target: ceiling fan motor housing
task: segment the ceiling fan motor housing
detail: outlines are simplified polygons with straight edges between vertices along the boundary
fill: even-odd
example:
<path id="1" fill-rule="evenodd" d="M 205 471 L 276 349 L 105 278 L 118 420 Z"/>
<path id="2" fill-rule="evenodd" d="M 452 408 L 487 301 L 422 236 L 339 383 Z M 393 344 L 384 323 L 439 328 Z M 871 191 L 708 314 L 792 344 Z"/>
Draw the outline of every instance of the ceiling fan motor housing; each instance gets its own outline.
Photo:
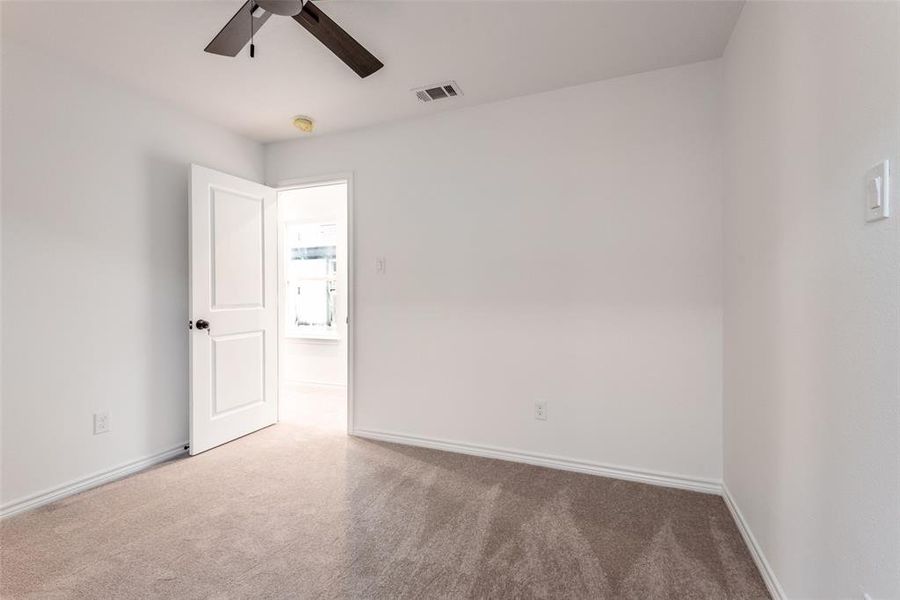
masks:
<path id="1" fill-rule="evenodd" d="M 293 16 L 299 14 L 302 10 L 306 0 L 255 0 L 255 4 L 266 11 L 276 15 L 287 16 Z"/>

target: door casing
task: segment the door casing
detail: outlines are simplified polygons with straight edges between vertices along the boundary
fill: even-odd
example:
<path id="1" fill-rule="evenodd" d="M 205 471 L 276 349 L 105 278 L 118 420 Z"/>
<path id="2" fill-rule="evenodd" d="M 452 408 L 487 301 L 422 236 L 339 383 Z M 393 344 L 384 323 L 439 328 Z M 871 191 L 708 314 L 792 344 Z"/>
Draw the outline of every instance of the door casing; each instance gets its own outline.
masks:
<path id="1" fill-rule="evenodd" d="M 347 229 L 346 234 L 347 244 L 347 372 L 347 419 L 346 430 L 348 435 L 354 435 L 354 371 L 355 325 L 356 321 L 355 308 L 355 263 L 354 190 L 353 172 L 341 172 L 325 175 L 283 180 L 272 186 L 276 192 L 276 202 L 280 201 L 279 196 L 281 192 L 338 183 L 347 183 L 346 205 Z M 279 282 L 278 305 L 278 379 L 279 391 L 281 387 L 280 359 L 285 327 L 284 321 L 282 291 L 280 283 L 283 278 L 283 229 L 279 220 L 278 235 L 278 266 Z"/>

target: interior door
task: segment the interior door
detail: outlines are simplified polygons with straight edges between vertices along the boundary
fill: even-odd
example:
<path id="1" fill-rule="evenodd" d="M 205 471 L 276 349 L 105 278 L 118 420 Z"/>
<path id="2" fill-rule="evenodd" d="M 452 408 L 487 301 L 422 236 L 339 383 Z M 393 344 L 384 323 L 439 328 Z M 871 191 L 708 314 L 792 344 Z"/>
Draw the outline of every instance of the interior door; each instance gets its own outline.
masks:
<path id="1" fill-rule="evenodd" d="M 190 454 L 196 454 L 272 424 L 277 421 L 277 215 L 275 190 L 259 184 L 192 164 L 190 207 L 190 321 Z"/>

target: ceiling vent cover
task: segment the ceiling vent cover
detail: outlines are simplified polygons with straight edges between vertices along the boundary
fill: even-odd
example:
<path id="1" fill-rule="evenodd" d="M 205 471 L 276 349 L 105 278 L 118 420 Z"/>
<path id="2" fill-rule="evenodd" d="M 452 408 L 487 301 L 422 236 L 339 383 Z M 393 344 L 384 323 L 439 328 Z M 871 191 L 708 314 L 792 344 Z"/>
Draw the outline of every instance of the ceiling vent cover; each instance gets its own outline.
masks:
<path id="1" fill-rule="evenodd" d="M 448 98 L 462 96 L 463 94 L 456 81 L 448 81 L 443 83 L 435 84 L 413 89 L 412 91 L 420 101 L 425 103 Z"/>

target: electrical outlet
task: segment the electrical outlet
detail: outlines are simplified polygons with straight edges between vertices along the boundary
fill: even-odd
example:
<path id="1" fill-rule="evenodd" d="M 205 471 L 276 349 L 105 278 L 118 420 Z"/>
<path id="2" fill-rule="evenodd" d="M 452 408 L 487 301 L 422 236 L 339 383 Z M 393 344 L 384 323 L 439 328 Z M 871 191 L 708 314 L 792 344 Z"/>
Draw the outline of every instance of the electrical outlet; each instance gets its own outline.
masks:
<path id="1" fill-rule="evenodd" d="M 94 435 L 105 433 L 110 431 L 110 420 L 108 411 L 93 414 L 93 431 Z"/>
<path id="2" fill-rule="evenodd" d="M 376 272 L 383 275 L 386 271 L 386 259 L 383 257 L 377 257 L 375 262 Z"/>
<path id="3" fill-rule="evenodd" d="M 547 420 L 548 409 L 547 408 L 547 401 L 536 401 L 534 407 L 534 415 L 535 419 L 540 420 Z"/>

